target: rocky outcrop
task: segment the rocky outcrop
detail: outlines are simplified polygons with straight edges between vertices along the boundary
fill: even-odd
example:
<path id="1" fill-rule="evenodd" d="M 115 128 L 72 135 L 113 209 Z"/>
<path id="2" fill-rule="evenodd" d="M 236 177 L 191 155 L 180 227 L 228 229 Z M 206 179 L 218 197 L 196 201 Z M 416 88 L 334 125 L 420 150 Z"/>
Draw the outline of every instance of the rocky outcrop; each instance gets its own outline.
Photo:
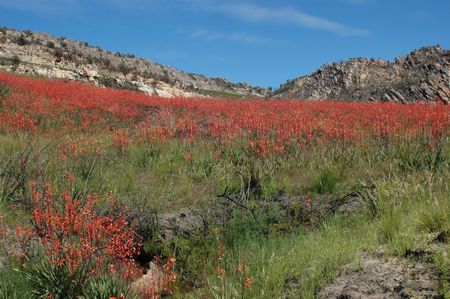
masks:
<path id="1" fill-rule="evenodd" d="M 422 48 L 404 57 L 400 57 L 391 62 L 380 60 L 361 58 L 352 59 L 347 62 L 327 64 L 312 74 L 288 81 L 275 91 L 275 96 L 282 98 L 295 98 L 311 100 L 318 99 L 343 99 L 351 101 L 392 101 L 404 103 L 420 100 L 448 103 L 450 99 L 450 51 L 435 46 Z"/>
<path id="2" fill-rule="evenodd" d="M 422 48 L 392 62 L 381 60 L 362 58 L 351 59 L 345 62 L 326 64 L 312 74 L 288 81 L 273 93 L 268 89 L 250 86 L 246 83 L 233 83 L 223 78 L 210 78 L 202 75 L 183 72 L 179 70 L 128 54 L 107 51 L 100 48 L 91 46 L 87 43 L 54 36 L 49 34 L 0 28 L 0 70 L 9 71 L 47 77 L 88 82 L 96 86 L 128 89 L 140 91 L 150 95 L 169 97 L 186 97 L 203 96 L 226 97 L 259 97 L 263 98 L 272 97 L 312 100 L 321 99 L 340 99 L 350 101 L 393 101 L 403 103 L 420 100 L 442 102 L 448 104 L 450 100 L 450 51 L 442 49 L 438 46 Z"/>
<path id="3" fill-rule="evenodd" d="M 0 70 L 11 71 L 33 75 L 89 82 L 97 86 L 138 90 L 148 94 L 166 97 L 183 97 L 217 95 L 224 95 L 232 97 L 265 97 L 271 94 L 268 89 L 251 86 L 245 83 L 233 83 L 223 78 L 211 78 L 196 74 L 182 72 L 169 66 L 161 65 L 133 55 L 107 51 L 100 48 L 91 46 L 87 43 L 63 38 L 58 38 L 50 34 L 27 31 L 22 31 L 4 28 L 0 28 Z"/>

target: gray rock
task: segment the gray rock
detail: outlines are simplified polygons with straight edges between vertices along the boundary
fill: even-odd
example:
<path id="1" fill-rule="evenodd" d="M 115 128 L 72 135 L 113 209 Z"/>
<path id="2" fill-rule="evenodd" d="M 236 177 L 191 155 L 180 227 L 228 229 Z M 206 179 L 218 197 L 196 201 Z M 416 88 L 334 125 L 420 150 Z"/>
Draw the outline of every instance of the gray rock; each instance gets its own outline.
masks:
<path id="1" fill-rule="evenodd" d="M 450 99 L 450 51 L 436 46 L 432 47 L 426 47 L 413 52 L 406 56 L 397 58 L 392 62 L 381 60 L 371 60 L 364 58 L 357 58 L 341 63 L 326 64 L 317 71 L 310 75 L 290 80 L 274 92 L 275 97 L 315 100 L 320 99 L 343 99 L 351 101 L 371 101 L 375 100 L 392 101 L 404 103 L 418 100 L 429 101 L 438 101 L 448 104 Z"/>

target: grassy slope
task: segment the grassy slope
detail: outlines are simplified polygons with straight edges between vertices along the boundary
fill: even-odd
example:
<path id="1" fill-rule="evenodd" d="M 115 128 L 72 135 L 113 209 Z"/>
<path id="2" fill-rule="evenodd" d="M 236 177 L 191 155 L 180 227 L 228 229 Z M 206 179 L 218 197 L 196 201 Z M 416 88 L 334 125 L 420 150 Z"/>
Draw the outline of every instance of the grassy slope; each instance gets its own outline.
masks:
<path id="1" fill-rule="evenodd" d="M 238 176 L 248 175 L 249 165 L 253 165 L 262 186 L 262 198 L 272 196 L 281 191 L 289 195 L 309 194 L 313 197 L 325 192 L 340 196 L 355 190 L 365 190 L 363 186 L 373 184 L 376 192 L 367 194 L 361 199 L 377 204 L 350 215 L 338 214 L 321 224 L 318 229 L 292 227 L 288 232 L 264 234 L 274 224 L 266 221 L 267 215 L 261 214 L 262 221 L 254 225 L 247 214 L 239 214 L 219 233 L 219 239 L 226 240 L 223 260 L 218 264 L 216 260 L 219 243 L 211 239 L 200 242 L 202 248 L 195 248 L 200 243 L 184 239 L 177 240 L 180 254 L 189 252 L 189 258 L 179 257 L 180 265 L 187 265 L 192 275 L 201 281 L 200 288 L 188 294 L 195 298 L 201 294 L 221 298 L 243 297 L 268 298 L 279 297 L 286 291 L 284 287 L 285 280 L 293 277 L 300 282 L 300 289 L 294 295 L 312 299 L 322 286 L 330 282 L 338 269 L 355 258 L 364 250 L 374 250 L 382 245 L 388 248 L 388 254 L 403 256 L 407 251 L 430 246 L 430 235 L 450 230 L 449 175 L 448 164 L 449 150 L 448 141 L 444 142 L 440 151 L 417 143 L 406 143 L 384 147 L 378 143 L 363 149 L 334 146 L 318 146 L 308 151 L 299 151 L 287 157 L 271 157 L 267 159 L 244 160 L 237 148 L 225 149 L 234 158 L 215 161 L 207 143 L 185 145 L 174 141 L 167 144 L 133 145 L 124 153 L 110 145 L 105 147 L 106 154 L 96 157 L 89 156 L 75 160 L 55 161 L 45 165 L 44 178 L 57 183 L 62 170 L 75 173 L 78 187 L 89 192 L 112 192 L 125 204 L 170 211 L 185 205 L 204 205 L 227 187 L 238 190 L 241 183 Z M 27 136 L 6 134 L 0 137 L 2 162 L 18 151 L 18 144 L 29 142 Z M 449 266 L 448 255 L 440 249 L 434 253 L 436 266 L 447 276 Z M 247 266 L 254 287 L 248 289 L 242 287 L 242 276 L 236 274 L 237 266 Z M 9 220 L 16 223 L 18 210 L 9 210 L 6 202 L 4 208 Z M 41 148 L 49 142 L 37 137 L 32 143 L 35 148 Z M 56 157 L 55 148 L 50 146 L 41 155 L 49 157 Z M 226 269 L 226 278 L 218 280 L 216 271 L 218 267 Z M 16 285 L 2 279 L 2 289 L 11 290 Z M 185 151 L 192 152 L 193 160 L 189 162 L 182 156 Z M 19 277 L 16 283 L 23 284 Z M 103 140 L 100 135 L 95 140 Z M 205 264 L 204 254 L 208 257 Z"/>
<path id="2" fill-rule="evenodd" d="M 84 141 L 76 142 L 79 146 L 85 142 L 88 152 L 99 147 L 103 153 L 83 155 L 62 160 L 58 158 L 57 142 L 46 136 L 31 137 L 21 133 L 2 133 L 0 137 L 0 158 L 2 169 L 7 161 L 17 162 L 25 145 L 29 144 L 39 158 L 30 160 L 26 167 L 30 173 L 40 173 L 35 179 L 50 181 L 57 185 L 61 182 L 61 173 L 70 172 L 76 176 L 76 190 L 85 193 L 103 193 L 111 191 L 125 205 L 148 211 L 172 211 L 185 206 L 201 207 L 210 205 L 212 200 L 226 188 L 232 191 L 241 191 L 243 181 L 251 175 L 257 179 L 261 187 L 261 194 L 251 202 L 257 207 L 259 202 L 282 193 L 288 196 L 309 195 L 314 199 L 323 194 L 330 194 L 338 198 L 353 191 L 362 191 L 361 199 L 364 203 L 359 210 L 350 214 L 337 214 L 322 223 L 316 228 L 300 225 L 289 226 L 290 220 L 281 219 L 275 210 L 257 210 L 256 224 L 247 213 L 238 212 L 225 226 L 211 232 L 204 240 L 180 238 L 169 244 L 147 239 L 146 246 L 162 253 L 169 252 L 176 246 L 178 253 L 178 267 L 182 278 L 179 297 L 250 298 L 275 298 L 290 292 L 293 297 L 314 298 L 319 289 L 331 281 L 339 268 L 356 258 L 363 251 L 385 247 L 387 255 L 404 256 L 409 252 L 431 248 L 433 265 L 441 272 L 443 291 L 449 299 L 449 246 L 432 247 L 432 240 L 438 233 L 450 231 L 449 168 L 450 148 L 448 138 L 437 147 L 430 149 L 424 140 L 403 141 L 398 144 L 373 143 L 362 147 L 350 147 L 332 144 L 314 146 L 306 150 L 295 150 L 287 156 L 271 156 L 264 159 L 248 156 L 239 144 L 221 149 L 224 159 L 216 161 L 211 150 L 213 145 L 203 140 L 190 145 L 174 141 L 161 144 L 133 144 L 125 151 L 118 150 L 106 135 L 89 136 L 98 143 L 91 145 Z M 31 290 L 24 276 L 13 263 L 0 273 L 0 298 L 22 298 L 29 295 Z M 16 200 L 27 194 L 16 193 L 14 199 L 2 197 L 8 187 L 4 180 L 0 180 L 0 204 L 8 224 L 13 225 L 27 220 L 27 212 L 16 206 Z M 252 288 L 243 287 L 243 275 L 237 268 L 243 268 L 253 282 Z M 185 280 L 196 279 L 197 289 L 184 290 Z M 295 281 L 300 287 L 288 291 L 285 281 Z M 218 278 L 217 269 L 224 269 L 222 279 Z M 9 92 L 6 88 L 1 88 L 0 98 Z M 192 154 L 192 160 L 184 158 L 186 153 Z"/>
<path id="3" fill-rule="evenodd" d="M 417 172 L 401 178 L 398 177 L 377 181 L 376 201 L 380 205 L 375 216 L 364 211 L 350 215 L 337 215 L 324 223 L 319 229 L 311 231 L 299 231 L 288 236 L 266 239 L 244 240 L 231 249 L 227 261 L 245 260 L 250 273 L 254 273 L 254 288 L 244 290 L 246 298 L 278 298 L 288 294 L 296 298 L 314 298 L 321 287 L 331 282 L 338 269 L 344 265 L 353 261 L 364 251 L 373 251 L 385 246 L 387 256 L 406 256 L 408 252 L 432 248 L 432 237 L 438 232 L 450 230 L 450 202 L 448 198 L 450 191 L 444 180 L 449 178 L 448 172 L 441 178 L 429 179 L 431 172 Z M 225 280 L 225 286 L 220 279 L 213 278 L 207 287 L 205 293 L 213 293 L 219 298 L 237 298 L 242 292 L 239 282 L 240 278 L 231 276 Z M 433 250 L 433 262 L 435 267 L 440 270 L 445 285 L 443 290 L 449 297 L 449 287 L 448 282 L 450 265 L 447 246 Z M 285 283 L 293 279 L 300 287 L 291 294 Z M 232 265 L 230 271 L 238 266 Z M 196 297 L 198 292 L 191 296 Z M 210 262 L 214 268 L 214 262 Z"/>

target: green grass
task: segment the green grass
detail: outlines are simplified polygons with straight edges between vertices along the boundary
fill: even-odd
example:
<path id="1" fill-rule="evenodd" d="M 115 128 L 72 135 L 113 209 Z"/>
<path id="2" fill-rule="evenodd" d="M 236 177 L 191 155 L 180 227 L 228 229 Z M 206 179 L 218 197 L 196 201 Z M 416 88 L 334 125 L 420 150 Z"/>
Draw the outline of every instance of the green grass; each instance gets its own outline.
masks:
<path id="1" fill-rule="evenodd" d="M 376 182 L 376 191 L 375 196 L 379 209 L 376 215 L 371 214 L 367 205 L 359 211 L 350 215 L 337 215 L 324 223 L 316 230 L 299 230 L 287 236 L 266 238 L 261 237 L 251 238 L 242 231 L 236 231 L 232 239 L 236 242 L 229 248 L 222 264 L 228 271 L 225 279 L 218 279 L 214 271 L 218 266 L 213 259 L 209 261 L 208 270 L 210 274 L 203 289 L 191 294 L 192 298 L 206 294 L 214 298 L 233 298 L 242 292 L 238 278 L 233 274 L 240 260 L 245 262 L 254 281 L 253 288 L 245 290 L 245 298 L 280 298 L 288 292 L 293 298 L 315 298 L 320 288 L 331 282 L 338 269 L 356 259 L 365 251 L 375 251 L 382 247 L 388 248 L 385 254 L 406 257 L 408 252 L 433 248 L 430 233 L 435 235 L 440 232 L 449 231 L 450 225 L 450 202 L 448 197 L 450 190 L 444 180 L 449 178 L 448 170 L 437 179 L 429 180 L 430 172 L 417 172 L 404 177 L 398 177 Z M 448 277 L 448 258 L 445 253 L 449 249 L 448 245 L 433 250 L 435 267 L 441 270 L 443 277 Z M 292 290 L 286 286 L 288 280 L 294 280 L 299 287 Z M 444 291 L 448 292 L 449 285 L 447 281 Z M 241 222 L 242 227 L 250 227 L 246 223 Z M 250 231 L 254 236 L 256 232 Z"/>
<path id="2" fill-rule="evenodd" d="M 444 249 L 438 251 L 433 254 L 433 264 L 440 274 L 442 282 L 442 292 L 445 299 L 446 299 L 450 298 L 450 246 L 448 246 Z"/>
<path id="3" fill-rule="evenodd" d="M 293 293 L 294 297 L 305 298 L 313 298 L 320 287 L 331 281 L 339 267 L 351 261 L 363 250 L 372 249 L 375 243 L 375 233 L 370 230 L 370 226 L 360 214 L 347 218 L 337 217 L 328 221 L 317 231 L 299 231 L 287 237 L 277 237 L 266 239 L 243 241 L 235 245 L 225 257 L 224 263 L 228 271 L 225 281 L 226 288 L 221 288 L 222 280 L 215 278 L 213 268 L 211 278 L 205 288 L 192 294 L 193 299 L 203 292 L 220 298 L 231 297 L 225 294 L 240 293 L 240 285 L 235 280 L 233 273 L 238 266 L 239 262 L 245 263 L 254 282 L 253 287 L 246 290 L 245 298 L 280 298 L 288 292 Z M 289 290 L 285 288 L 286 281 L 290 279 L 298 281 L 300 288 Z M 232 284 L 239 290 L 232 290 Z"/>
<path id="4" fill-rule="evenodd" d="M 46 298 L 52 293 L 52 298 L 61 298 L 65 299 L 76 298 L 83 298 L 90 299 L 94 298 L 103 299 L 108 299 L 113 296 L 119 298 L 120 294 L 127 294 L 126 298 L 133 299 L 138 297 L 130 293 L 128 284 L 113 277 L 103 276 L 96 277 L 89 280 L 86 285 L 75 290 L 68 290 L 69 286 L 73 285 L 73 281 L 65 279 L 66 275 L 48 267 L 45 263 L 28 264 L 24 269 L 13 263 L 6 269 L 0 269 L 0 299 Z"/>
<path id="5" fill-rule="evenodd" d="M 20 267 L 14 264 L 7 264 L 6 267 L 0 269 L 0 299 L 14 299 L 31 298 L 31 289 L 28 282 L 21 271 L 19 271 Z"/>
<path id="6" fill-rule="evenodd" d="M 448 242 L 437 248 L 431 246 L 433 237 L 442 232 L 450 231 L 449 140 L 430 150 L 425 142 L 408 142 L 387 145 L 375 143 L 362 147 L 347 147 L 339 145 L 314 145 L 306 150 L 297 150 L 286 156 L 269 156 L 263 159 L 248 155 L 239 144 L 221 147 L 224 158 L 216 161 L 212 150 L 215 144 L 206 140 L 187 144 L 177 141 L 162 143 L 134 143 L 124 152 L 117 150 L 105 135 L 94 136 L 102 145 L 103 155 L 88 155 L 75 159 L 59 160 L 56 143 L 46 138 L 4 133 L 0 135 L 0 161 L 4 161 L 20 152 L 24 145 L 31 143 L 34 152 L 39 153 L 39 158 L 34 159 L 24 168 L 30 179 L 50 181 L 56 186 L 65 187 L 60 173 L 69 172 L 76 176 L 76 184 L 72 190 L 78 194 L 111 192 L 125 206 L 142 209 L 146 214 L 172 212 L 182 207 L 207 208 L 217 203 L 216 196 L 226 190 L 230 194 L 239 194 L 246 190 L 249 177 L 255 180 L 258 189 L 251 193 L 249 200 L 254 210 L 255 220 L 245 211 L 236 210 L 230 220 L 215 232 L 213 222 L 206 236 L 188 238 L 180 237 L 171 242 L 163 242 L 157 233 L 144 243 L 148 252 L 169 255 L 177 248 L 177 265 L 180 276 L 180 297 L 245 298 L 277 298 L 289 293 L 295 298 L 314 298 L 322 287 L 331 282 L 339 268 L 357 258 L 364 251 L 375 251 L 383 246 L 388 256 L 406 256 L 408 252 L 433 249 L 433 262 L 443 278 L 448 277 Z M 268 199 L 282 194 L 286 196 L 303 196 L 308 193 L 313 199 L 323 195 L 339 198 L 353 191 L 359 191 L 364 205 L 350 214 L 336 214 L 315 227 L 298 223 L 297 215 L 285 215 L 277 208 L 259 208 Z M 19 298 L 26 289 L 19 286 L 25 283 L 10 270 L 1 273 L 0 289 L 11 298 Z M 19 206 L 12 210 L 9 206 L 18 202 L 5 200 L 2 207 L 8 224 L 13 225 L 27 220 L 27 208 Z M 253 282 L 252 288 L 243 287 L 243 277 L 235 269 L 245 266 Z M 218 267 L 225 269 L 226 279 L 218 279 L 216 271 Z M 221 262 L 217 261 L 218 252 L 222 245 L 224 253 Z M 443 292 L 449 292 L 450 285 L 443 283 Z M 191 161 L 184 159 L 187 151 L 193 156 Z"/>
<path id="7" fill-rule="evenodd" d="M 194 90 L 197 92 L 201 94 L 215 98 L 221 98 L 240 99 L 249 98 L 249 96 L 233 93 L 221 91 L 210 90 L 206 90 L 200 89 L 202 90 Z"/>

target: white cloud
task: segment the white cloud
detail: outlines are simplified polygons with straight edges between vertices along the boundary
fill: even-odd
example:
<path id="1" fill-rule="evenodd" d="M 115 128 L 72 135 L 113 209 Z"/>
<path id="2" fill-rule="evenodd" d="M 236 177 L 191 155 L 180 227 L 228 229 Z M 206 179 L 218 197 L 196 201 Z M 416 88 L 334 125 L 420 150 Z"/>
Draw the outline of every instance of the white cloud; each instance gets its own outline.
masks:
<path id="1" fill-rule="evenodd" d="M 271 42 L 271 40 L 261 36 L 257 35 L 242 33 L 234 33 L 229 36 L 229 40 L 235 42 L 239 42 L 251 44 L 266 44 L 270 42 Z"/>
<path id="2" fill-rule="evenodd" d="M 202 29 L 198 29 L 200 30 L 196 30 L 190 34 L 191 39 L 192 38 L 201 39 L 209 41 L 214 41 L 218 40 L 225 39 L 225 35 L 221 33 L 211 31 Z"/>
<path id="3" fill-rule="evenodd" d="M 248 44 L 257 45 L 261 45 L 275 42 L 275 41 L 265 37 L 258 35 L 239 32 L 229 33 L 225 33 L 207 30 L 203 29 L 193 31 L 190 35 L 191 38 L 200 39 L 207 41 L 221 41 L 241 43 Z"/>
<path id="4" fill-rule="evenodd" d="M 345 25 L 329 19 L 309 14 L 297 9 L 286 7 L 271 7 L 248 3 L 240 3 L 228 1 L 208 0 L 173 0 L 173 2 L 158 0 L 49 0 L 0 0 L 0 7 L 9 8 L 40 13 L 56 13 L 89 7 L 93 3 L 107 3 L 121 9 L 141 7 L 143 9 L 154 8 L 162 5 L 171 9 L 178 9 L 182 3 L 185 9 L 187 4 L 190 9 L 225 14 L 245 21 L 256 22 L 263 22 L 282 23 L 319 30 L 331 32 L 343 36 L 365 36 L 370 34 L 367 30 L 360 29 Z M 252 43 L 259 43 L 263 42 L 264 38 L 250 35 L 240 34 L 233 37 L 227 37 L 231 40 Z M 372 0 L 340 0 L 350 3 L 361 3 L 370 1 Z M 207 38 L 219 38 L 211 36 Z"/>
<path id="5" fill-rule="evenodd" d="M 254 22 L 272 22 L 288 24 L 331 32 L 343 36 L 364 36 L 369 35 L 369 31 L 351 27 L 332 20 L 309 14 L 297 9 L 282 7 L 278 7 L 274 8 L 247 3 L 220 3 L 204 0 L 190 0 L 191 4 L 195 5 L 199 9 L 222 13 L 223 13 L 242 20 Z M 351 1 L 366 1 L 364 0 L 348 0 Z"/>

